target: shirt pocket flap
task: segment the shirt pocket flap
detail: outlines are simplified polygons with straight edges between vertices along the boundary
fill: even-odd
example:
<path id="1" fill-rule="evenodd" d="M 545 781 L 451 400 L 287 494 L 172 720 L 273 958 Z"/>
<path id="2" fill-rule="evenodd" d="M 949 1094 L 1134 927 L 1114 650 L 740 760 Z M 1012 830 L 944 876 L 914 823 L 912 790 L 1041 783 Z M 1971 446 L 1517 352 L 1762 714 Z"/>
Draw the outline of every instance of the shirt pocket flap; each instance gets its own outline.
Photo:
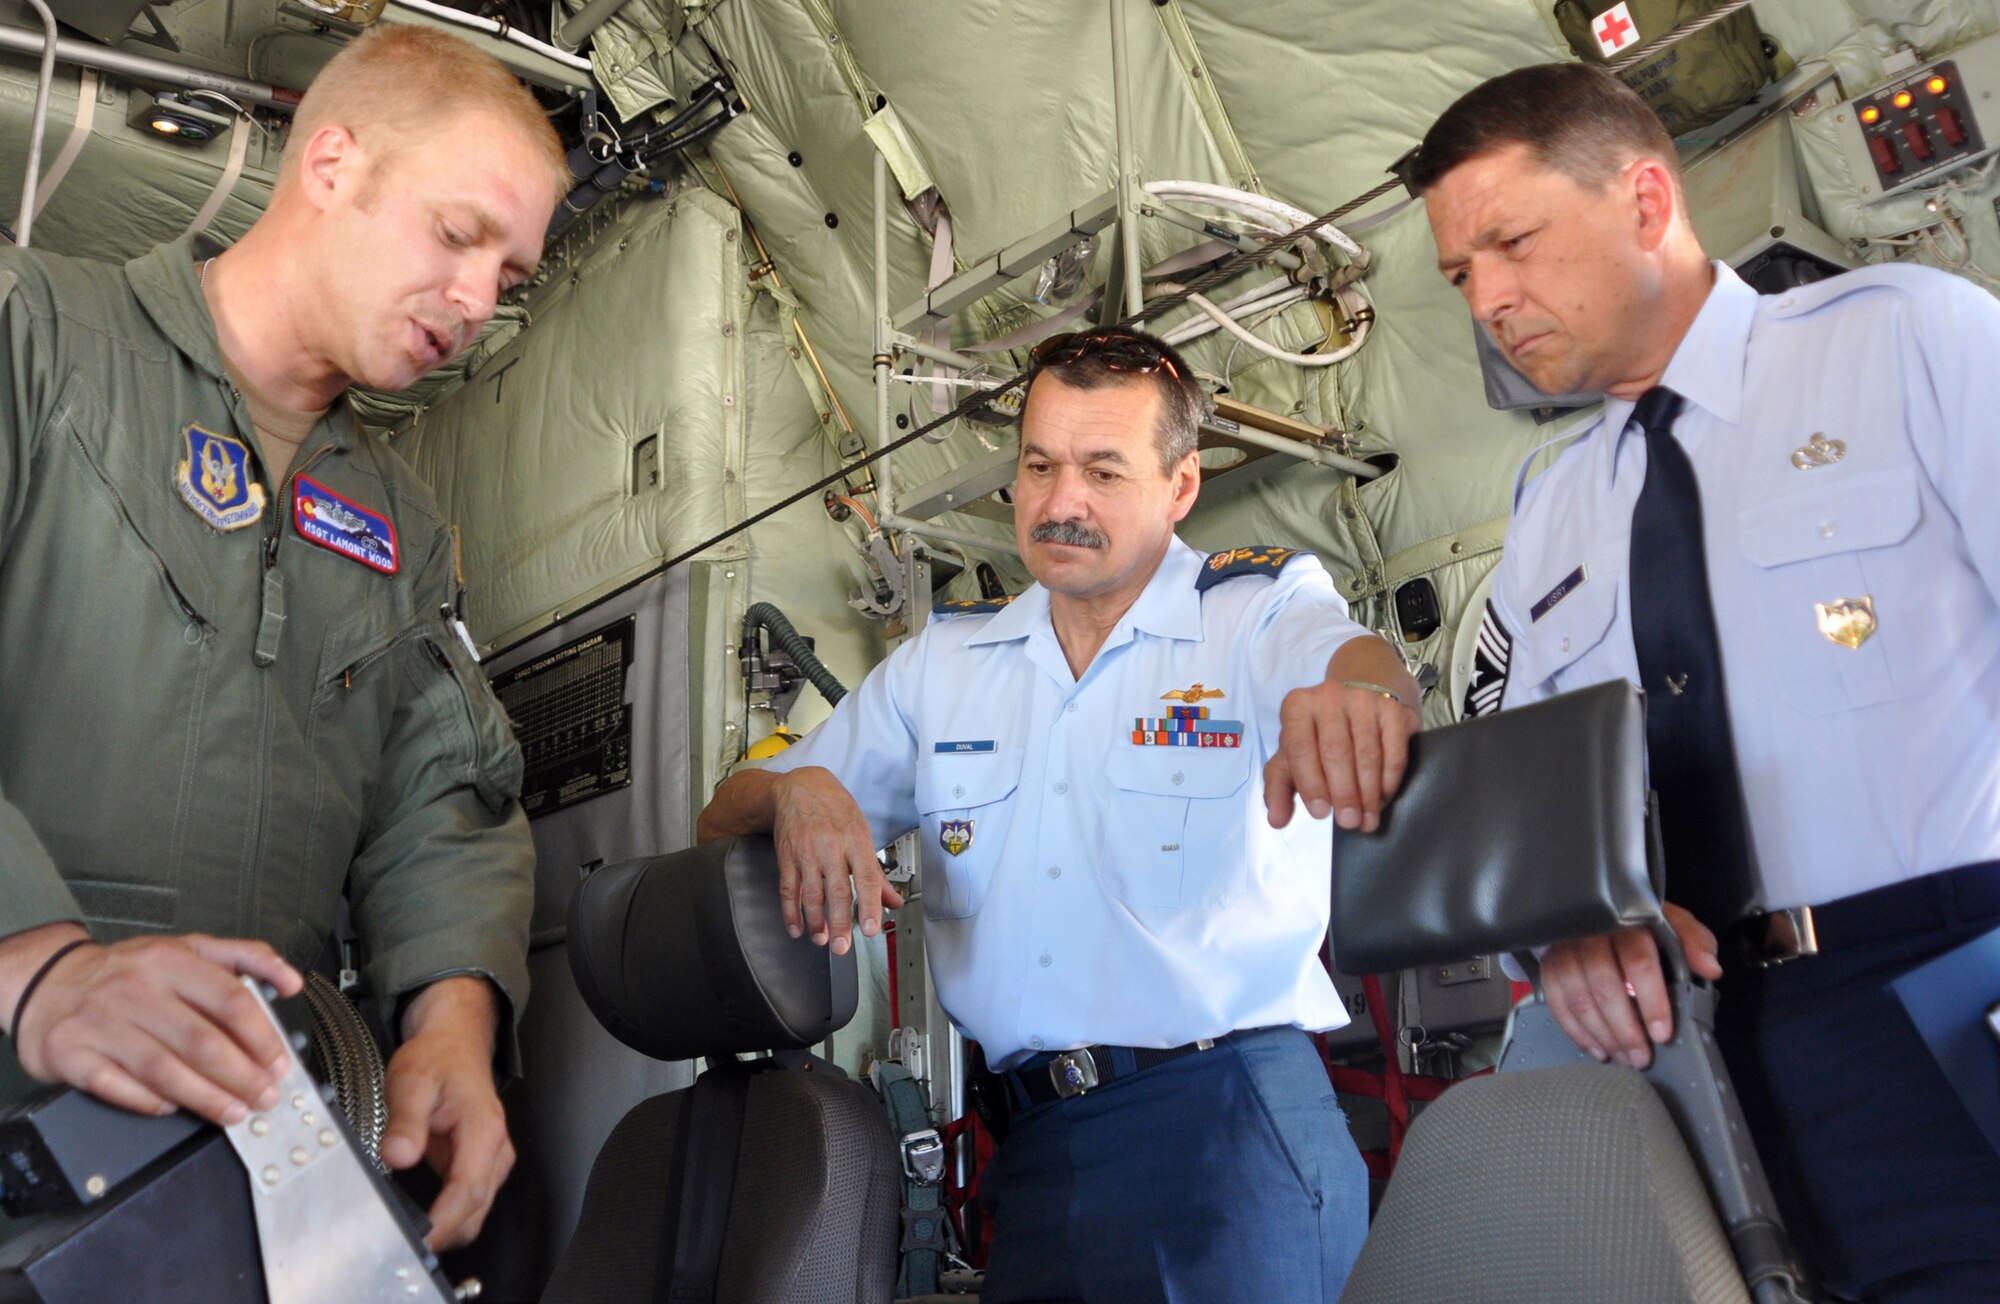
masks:
<path id="1" fill-rule="evenodd" d="M 1898 544 L 1914 530 L 1921 516 L 1921 501 L 1915 467 L 1894 467 L 1825 480 L 1743 509 L 1739 518 L 1743 553 L 1756 564 L 1769 569 L 1818 557 Z"/>
<path id="2" fill-rule="evenodd" d="M 1119 789 L 1165 796 L 1193 798 L 1226 797 L 1242 787 L 1250 771 L 1250 754 L 1241 748 L 1189 748 L 1162 746 L 1128 746 L 1113 749 L 1107 767 L 1110 780 Z"/>
<path id="3" fill-rule="evenodd" d="M 1601 644 L 1611 627 L 1618 605 L 1618 589 L 1610 576 L 1592 572 L 1578 585 L 1513 640 L 1508 677 L 1526 684 L 1542 684 Z"/>
<path id="4" fill-rule="evenodd" d="M 987 805 L 1006 798 L 1018 785 L 1024 752 L 1017 749 L 1003 752 L 940 755 L 919 766 L 915 777 L 914 796 L 917 809 L 922 813 Z"/>

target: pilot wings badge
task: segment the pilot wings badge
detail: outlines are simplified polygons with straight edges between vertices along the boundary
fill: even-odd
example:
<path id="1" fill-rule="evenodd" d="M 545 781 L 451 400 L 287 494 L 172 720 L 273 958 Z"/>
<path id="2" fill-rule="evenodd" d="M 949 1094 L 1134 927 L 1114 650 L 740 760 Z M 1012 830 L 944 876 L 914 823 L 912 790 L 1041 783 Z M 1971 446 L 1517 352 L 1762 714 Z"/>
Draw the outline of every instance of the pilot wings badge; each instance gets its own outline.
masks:
<path id="1" fill-rule="evenodd" d="M 970 847 L 974 833 L 974 820 L 946 820 L 940 824 L 939 839 L 942 846 L 951 856 L 957 857 Z"/>
<path id="2" fill-rule="evenodd" d="M 1196 682 L 1190 688 L 1183 690 L 1171 690 L 1162 694 L 1161 700 L 1179 701 L 1194 706 L 1205 700 L 1225 698 L 1226 694 L 1222 690 L 1206 688 L 1202 683 Z"/>
<path id="3" fill-rule="evenodd" d="M 260 518 L 266 502 L 265 491 L 250 473 L 248 446 L 238 439 L 213 433 L 190 423 L 183 432 L 188 456 L 175 467 L 175 486 L 186 505 L 214 529 L 227 532 L 249 526 Z"/>

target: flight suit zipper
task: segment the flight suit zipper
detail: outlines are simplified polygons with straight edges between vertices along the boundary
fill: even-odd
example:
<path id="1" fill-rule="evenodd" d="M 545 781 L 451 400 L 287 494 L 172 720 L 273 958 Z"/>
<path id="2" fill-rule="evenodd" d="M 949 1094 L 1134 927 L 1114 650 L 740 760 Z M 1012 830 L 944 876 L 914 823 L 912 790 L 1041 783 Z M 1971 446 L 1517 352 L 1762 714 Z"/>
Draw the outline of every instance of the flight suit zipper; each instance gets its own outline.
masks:
<path id="1" fill-rule="evenodd" d="M 284 520 L 297 479 L 310 467 L 332 449 L 332 445 L 323 445 L 292 469 L 283 482 L 274 511 L 273 529 L 264 537 L 262 552 L 263 565 L 261 610 L 254 649 L 253 658 L 257 666 L 266 668 L 275 663 L 286 617 L 285 599 L 282 576 L 277 567 Z"/>
<path id="2" fill-rule="evenodd" d="M 324 444 L 288 473 L 275 503 L 271 530 L 265 535 L 261 550 L 262 570 L 261 609 L 252 659 L 260 669 L 267 669 L 276 662 L 286 615 L 282 575 L 277 568 L 285 521 L 297 478 L 333 448 Z M 268 809 L 274 784 L 271 779 L 271 684 L 269 676 L 259 676 L 258 712 L 259 764 L 259 796 L 250 844 L 253 851 L 245 866 L 240 896 L 245 912 L 240 931 L 244 936 L 257 936 L 264 834 L 269 824 Z"/>

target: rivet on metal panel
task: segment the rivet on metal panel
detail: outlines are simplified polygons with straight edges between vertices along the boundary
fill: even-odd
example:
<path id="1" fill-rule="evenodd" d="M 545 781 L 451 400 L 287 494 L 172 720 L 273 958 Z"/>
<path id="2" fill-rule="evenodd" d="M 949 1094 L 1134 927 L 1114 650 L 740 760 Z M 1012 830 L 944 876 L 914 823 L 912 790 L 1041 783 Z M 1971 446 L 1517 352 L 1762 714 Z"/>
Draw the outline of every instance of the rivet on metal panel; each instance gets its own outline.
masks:
<path id="1" fill-rule="evenodd" d="M 86 1193 L 93 1198 L 102 1196 L 107 1188 L 107 1181 L 103 1175 L 93 1175 L 86 1180 L 85 1187 Z"/>

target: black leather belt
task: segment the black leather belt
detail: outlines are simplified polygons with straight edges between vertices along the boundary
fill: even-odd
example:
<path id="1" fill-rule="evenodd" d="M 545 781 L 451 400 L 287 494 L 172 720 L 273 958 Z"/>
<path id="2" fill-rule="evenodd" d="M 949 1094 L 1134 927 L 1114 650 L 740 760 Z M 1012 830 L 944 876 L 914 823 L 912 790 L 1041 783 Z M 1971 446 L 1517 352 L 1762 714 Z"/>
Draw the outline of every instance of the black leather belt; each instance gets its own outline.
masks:
<path id="1" fill-rule="evenodd" d="M 1120 1074 L 1114 1062 L 1120 1052 L 1131 1055 L 1136 1073 L 1191 1054 L 1212 1049 L 1217 1041 L 1205 1039 L 1171 1048 L 1129 1048 L 1094 1045 L 1056 1053 L 1043 1063 L 1032 1062 L 996 1075 L 1008 1085 L 1010 1098 L 1017 1103 L 1023 1100 L 1030 1106 L 1083 1095 L 1131 1073 Z"/>
<path id="2" fill-rule="evenodd" d="M 1815 907 L 1798 907 L 1750 916 L 1727 931 L 1742 955 L 1755 965 L 1766 967 L 1812 956 L 1823 950 L 1862 945 L 1909 934 L 1942 930 L 1951 919 L 2000 915 L 2000 860 L 1973 864 L 1878 888 Z"/>

